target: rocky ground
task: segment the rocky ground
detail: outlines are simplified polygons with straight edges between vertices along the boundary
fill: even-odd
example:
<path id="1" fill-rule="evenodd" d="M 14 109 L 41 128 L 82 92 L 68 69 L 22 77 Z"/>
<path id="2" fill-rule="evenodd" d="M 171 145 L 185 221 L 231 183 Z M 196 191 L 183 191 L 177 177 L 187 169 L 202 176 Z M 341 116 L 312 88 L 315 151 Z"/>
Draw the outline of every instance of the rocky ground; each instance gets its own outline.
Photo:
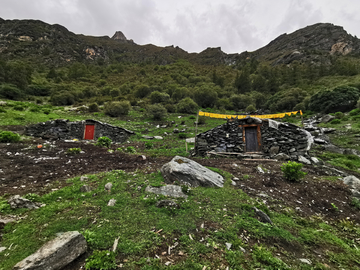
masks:
<path id="1" fill-rule="evenodd" d="M 55 141 L 51 142 L 38 139 L 9 144 L 0 144 L 0 196 L 21 195 L 29 193 L 43 194 L 67 185 L 66 179 L 77 176 L 115 170 L 133 171 L 139 169 L 149 172 L 159 170 L 164 163 L 170 161 L 172 157 L 151 157 L 147 156 L 145 160 L 138 154 L 128 154 L 117 151 L 110 153 L 107 148 L 96 146 L 88 142 L 73 142 Z M 289 206 L 297 211 L 302 216 L 320 215 L 329 220 L 349 217 L 360 224 L 360 218 L 357 214 L 358 210 L 351 206 L 351 192 L 341 181 L 327 178 L 338 174 L 329 168 L 320 166 L 305 165 L 303 169 L 307 174 L 302 183 L 291 183 L 285 180 L 280 168 L 282 163 L 274 160 L 242 160 L 230 158 L 217 158 L 199 159 L 195 160 L 203 165 L 218 168 L 231 173 L 236 179 L 234 188 L 240 188 L 251 196 L 255 196 L 260 200 L 264 201 L 271 207 L 285 208 Z M 66 152 L 70 148 L 81 148 L 82 154 L 70 155 Z M 143 142 L 133 145 L 140 149 L 144 147 Z M 119 145 L 113 145 L 111 149 L 115 150 Z M 350 173 L 359 178 L 360 174 Z M 264 172 L 258 169 L 259 165 Z M 37 147 L 42 144 L 42 148 Z"/>

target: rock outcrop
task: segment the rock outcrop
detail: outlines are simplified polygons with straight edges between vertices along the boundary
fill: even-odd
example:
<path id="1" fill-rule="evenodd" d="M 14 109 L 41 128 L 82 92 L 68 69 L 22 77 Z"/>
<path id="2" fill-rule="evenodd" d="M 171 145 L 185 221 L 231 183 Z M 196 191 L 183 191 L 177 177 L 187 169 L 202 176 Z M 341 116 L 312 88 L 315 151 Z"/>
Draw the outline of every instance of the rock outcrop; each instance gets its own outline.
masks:
<path id="1" fill-rule="evenodd" d="M 72 231 L 70 232 L 66 232 L 54 239 L 48 242 L 33 254 L 29 256 L 14 266 L 13 270 L 57 270 L 61 269 L 70 263 L 86 251 L 87 247 L 86 241 L 83 235 L 76 231 Z"/>
<path id="2" fill-rule="evenodd" d="M 204 187 L 223 187 L 224 182 L 224 178 L 220 174 L 216 173 L 192 160 L 179 156 L 175 156 L 171 161 L 163 165 L 161 169 L 161 172 L 165 180 L 165 182 L 171 184 L 175 182 L 193 187 L 203 186 Z"/>

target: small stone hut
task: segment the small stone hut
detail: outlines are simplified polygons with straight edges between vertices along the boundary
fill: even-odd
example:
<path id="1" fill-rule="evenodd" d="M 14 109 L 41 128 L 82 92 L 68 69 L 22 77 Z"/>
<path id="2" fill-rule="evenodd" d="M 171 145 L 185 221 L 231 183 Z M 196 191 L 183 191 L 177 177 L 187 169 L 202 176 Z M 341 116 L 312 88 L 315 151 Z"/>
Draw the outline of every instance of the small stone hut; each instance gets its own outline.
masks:
<path id="1" fill-rule="evenodd" d="M 290 123 L 283 123 L 268 119 L 263 119 L 249 117 L 241 119 L 229 119 L 226 123 L 196 136 L 195 154 L 203 156 L 211 151 L 227 154 L 250 155 L 260 155 L 269 158 L 273 158 L 280 154 L 285 154 L 292 159 L 296 159 L 300 156 L 308 156 L 307 151 L 311 148 L 312 137 L 309 132 Z"/>
<path id="2" fill-rule="evenodd" d="M 127 140 L 129 136 L 135 134 L 134 132 L 120 127 L 112 126 L 112 125 L 95 120 L 86 120 L 74 122 L 70 122 L 69 120 L 59 119 L 40 123 L 27 126 L 25 131 L 25 135 L 37 137 L 41 137 L 45 139 L 65 139 L 96 140 L 100 137 L 105 136 L 109 138 L 114 142 L 123 142 Z"/>

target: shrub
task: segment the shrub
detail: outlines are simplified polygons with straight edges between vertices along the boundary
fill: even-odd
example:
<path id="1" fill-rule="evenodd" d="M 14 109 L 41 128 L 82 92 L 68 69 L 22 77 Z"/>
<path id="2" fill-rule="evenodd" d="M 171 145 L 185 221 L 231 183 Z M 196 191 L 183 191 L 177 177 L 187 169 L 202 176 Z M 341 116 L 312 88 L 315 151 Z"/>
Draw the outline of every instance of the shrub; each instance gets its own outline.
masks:
<path id="1" fill-rule="evenodd" d="M 198 125 L 202 125 L 206 123 L 206 117 L 204 116 L 200 116 L 198 119 Z"/>
<path id="2" fill-rule="evenodd" d="M 16 105 L 12 108 L 15 110 L 19 111 L 23 111 L 24 110 L 24 106 L 23 106 L 19 104 L 17 105 Z"/>
<path id="3" fill-rule="evenodd" d="M 20 135 L 16 133 L 14 133 L 10 131 L 1 131 L 0 134 L 0 143 L 9 143 L 18 142 L 20 139 Z"/>
<path id="4" fill-rule="evenodd" d="M 115 253 L 107 250 L 99 251 L 100 250 L 95 250 L 92 255 L 88 258 L 87 257 L 86 262 L 85 269 L 103 269 L 101 270 L 115 269 L 117 265 L 116 264 L 116 258 Z"/>
<path id="5" fill-rule="evenodd" d="M 283 163 L 281 167 L 281 171 L 283 172 L 284 176 L 287 180 L 295 182 L 299 182 L 306 174 L 306 173 L 301 171 L 303 164 L 291 161 L 288 161 L 288 163 Z"/>
<path id="6" fill-rule="evenodd" d="M 170 98 L 169 94 L 165 93 L 162 93 L 158 91 L 155 91 L 150 94 L 150 100 L 152 104 L 158 103 L 167 102 Z"/>
<path id="7" fill-rule="evenodd" d="M 0 113 L 5 113 L 6 111 L 4 108 L 0 107 Z"/>
<path id="8" fill-rule="evenodd" d="M 180 139 L 186 139 L 187 138 L 187 134 L 185 133 L 179 133 L 178 136 Z"/>
<path id="9" fill-rule="evenodd" d="M 340 86 L 335 88 L 331 91 L 322 91 L 317 93 L 311 97 L 310 102 L 308 108 L 313 111 L 318 112 L 322 111 L 326 113 L 339 111 L 344 109 L 340 108 L 348 108 L 355 105 L 358 100 L 360 96 L 360 92 L 358 88 L 347 86 Z"/>
<path id="10" fill-rule="evenodd" d="M 360 114 L 360 109 L 358 108 L 355 109 L 349 112 L 349 114 L 350 116 L 354 116 Z"/>
<path id="11" fill-rule="evenodd" d="M 128 146 L 125 150 L 125 152 L 130 153 L 136 153 L 136 150 L 134 146 Z"/>
<path id="12" fill-rule="evenodd" d="M 88 110 L 90 112 L 99 112 L 99 107 L 97 103 L 93 103 L 89 105 Z"/>
<path id="13" fill-rule="evenodd" d="M 112 144 L 112 140 L 109 138 L 105 136 L 101 137 L 99 137 L 96 144 L 98 146 L 103 146 L 109 148 L 110 148 L 111 144 Z"/>
<path id="14" fill-rule="evenodd" d="M 147 113 L 155 120 L 160 120 L 166 117 L 167 113 L 167 111 L 165 107 L 163 105 L 159 104 L 152 104 L 154 105 L 149 105 L 147 108 Z"/>
<path id="15" fill-rule="evenodd" d="M 73 154 L 71 155 L 79 154 L 81 152 L 81 148 L 69 148 L 67 151 L 68 154 Z"/>
<path id="16" fill-rule="evenodd" d="M 252 112 L 256 111 L 256 109 L 254 105 L 250 104 L 251 105 L 247 106 L 248 107 L 244 110 L 247 112 Z"/>
<path id="17" fill-rule="evenodd" d="M 24 94 L 21 89 L 18 88 L 14 85 L 9 84 L 5 84 L 0 86 L 0 96 L 1 96 L 5 98 L 13 100 L 17 100 L 21 98 Z"/>
<path id="18" fill-rule="evenodd" d="M 174 105 L 170 104 L 167 104 L 163 107 L 165 107 L 168 113 L 174 113 L 176 111 L 176 107 Z"/>
<path id="19" fill-rule="evenodd" d="M 334 119 L 329 123 L 332 124 L 340 124 L 341 122 L 341 120 L 339 119 Z"/>
<path id="20" fill-rule="evenodd" d="M 360 99 L 358 100 L 356 105 L 357 109 L 360 109 Z"/>
<path id="21" fill-rule="evenodd" d="M 340 112 L 336 112 L 335 114 L 335 118 L 338 119 L 342 119 L 344 117 L 344 113 Z"/>
<path id="22" fill-rule="evenodd" d="M 111 102 L 106 104 L 104 110 L 105 114 L 110 116 L 112 117 L 116 117 L 122 115 L 126 115 L 128 114 L 131 107 L 130 102 L 128 101 L 120 101 L 116 102 Z"/>
<path id="23" fill-rule="evenodd" d="M 189 97 L 188 97 L 184 99 L 183 99 L 177 104 L 176 111 L 180 113 L 186 113 L 190 114 L 197 113 L 198 109 L 198 105 Z"/>
<path id="24" fill-rule="evenodd" d="M 148 149 L 152 149 L 154 146 L 152 142 L 145 142 L 145 148 Z"/>
<path id="25" fill-rule="evenodd" d="M 194 99 L 198 105 L 204 108 L 208 107 L 212 107 L 216 104 L 218 97 L 217 93 L 214 88 L 213 88 L 205 85 L 200 88 L 196 89 L 194 93 Z"/>
<path id="26" fill-rule="evenodd" d="M 56 94 L 55 94 L 51 96 L 51 100 L 50 100 L 52 104 L 57 106 L 72 105 L 75 103 L 75 97 L 72 93 L 68 92 L 64 92 Z"/>

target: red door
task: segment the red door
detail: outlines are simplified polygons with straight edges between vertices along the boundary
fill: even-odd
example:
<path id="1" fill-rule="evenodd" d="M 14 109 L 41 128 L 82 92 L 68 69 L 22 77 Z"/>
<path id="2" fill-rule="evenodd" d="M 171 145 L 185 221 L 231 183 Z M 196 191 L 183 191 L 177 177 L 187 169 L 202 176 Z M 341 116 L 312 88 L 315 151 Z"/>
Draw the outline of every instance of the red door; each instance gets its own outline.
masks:
<path id="1" fill-rule="evenodd" d="M 92 140 L 94 139 L 94 135 L 95 125 L 86 125 L 85 128 L 85 132 L 84 139 L 87 140 Z"/>

